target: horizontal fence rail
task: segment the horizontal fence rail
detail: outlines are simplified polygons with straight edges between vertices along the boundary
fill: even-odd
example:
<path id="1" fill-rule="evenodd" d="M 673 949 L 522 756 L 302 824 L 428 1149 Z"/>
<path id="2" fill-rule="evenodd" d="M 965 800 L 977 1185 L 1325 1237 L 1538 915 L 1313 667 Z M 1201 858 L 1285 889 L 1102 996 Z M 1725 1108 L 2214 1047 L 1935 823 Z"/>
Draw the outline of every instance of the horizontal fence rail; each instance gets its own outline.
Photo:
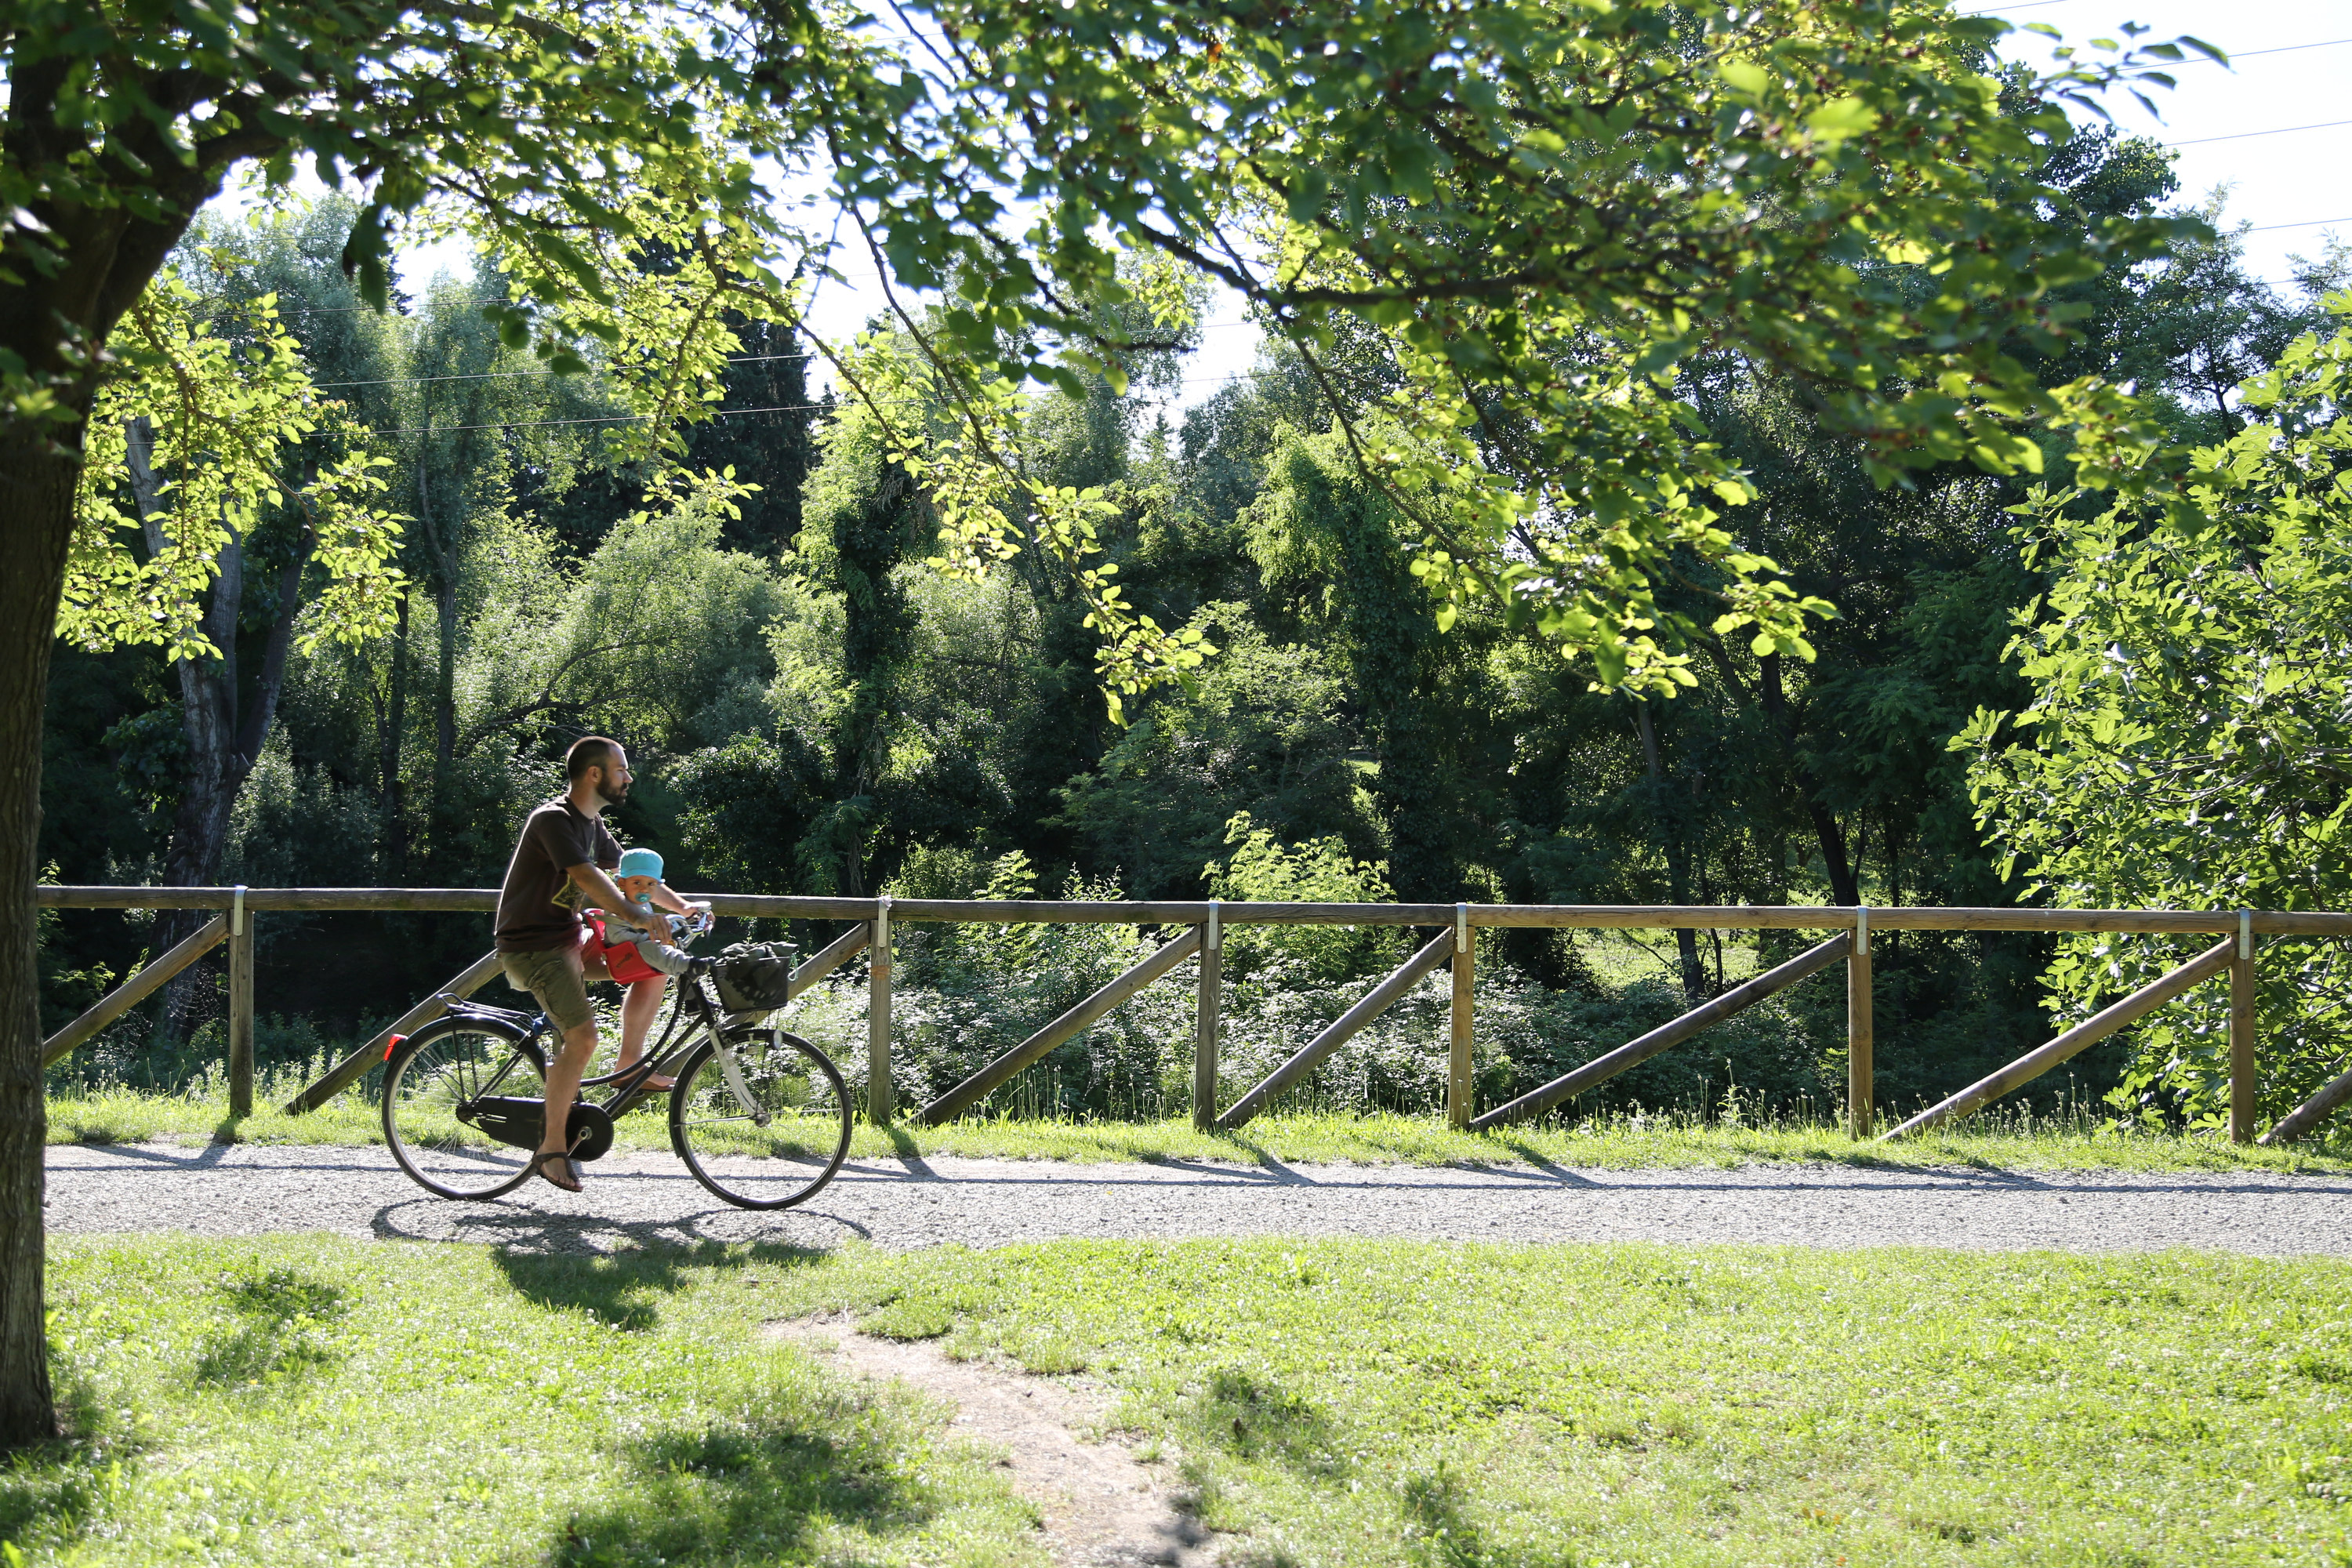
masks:
<path id="1" fill-rule="evenodd" d="M 2210 976 L 2231 973 L 2231 1137 L 2253 1140 L 2256 1061 L 2252 999 L 2257 936 L 2352 937 L 2352 912 L 1913 907 L 1296 903 L 1223 900 L 1084 901 L 849 898 L 710 893 L 691 895 L 724 917 L 856 922 L 793 973 L 794 994 L 868 950 L 868 1115 L 891 1121 L 891 933 L 894 923 L 1101 924 L 1191 928 L 1116 981 L 923 1109 L 929 1123 L 968 1113 L 1017 1073 L 1184 961 L 1195 957 L 1200 993 L 1192 1078 L 1195 1125 L 1234 1130 L 1306 1079 L 1347 1037 L 1451 959 L 1446 1115 L 1451 1125 L 1483 1130 L 1541 1112 L 1843 957 L 1848 989 L 1848 1127 L 1857 1139 L 1872 1133 L 1871 938 L 1891 931 L 2233 936 L 1999 1072 L 1883 1134 L 1901 1138 L 1971 1113 Z M 1475 930 L 1778 930 L 1832 933 L 1830 940 L 1631 1043 L 1481 1116 L 1471 1102 Z M 1433 940 L 1222 1115 L 1217 1113 L 1223 931 L 1234 926 L 1376 926 L 1427 929 Z M 230 942 L 230 1070 L 235 1114 L 250 1110 L 253 916 L 293 912 L 493 912 L 496 889 L 40 887 L 35 901 L 48 909 L 218 910 L 222 915 L 146 966 L 44 1044 L 47 1066 L 96 1036 L 226 936 Z M 288 1112 L 308 1111 L 363 1078 L 388 1041 L 443 1011 L 439 994 L 422 1002 L 289 1102 Z M 2347 1073 L 2264 1134 L 2265 1143 L 2300 1137 L 2352 1098 L 2352 1073 Z M 454 978 L 443 993 L 463 997 L 498 973 L 494 952 Z"/>
<path id="2" fill-rule="evenodd" d="M 2062 910 L 1959 907 L 1872 908 L 1866 917 L 1873 931 L 2084 931 L 2236 934 L 2243 913 L 2250 913 L 2254 934 L 2352 936 L 2352 914 L 2327 911 Z M 1639 929 L 1852 931 L 1858 916 L 1851 907 L 1555 905 L 1470 904 L 1467 923 L 1477 928 Z M 1210 919 L 1211 901 L 1092 901 L 891 899 L 887 918 L 901 922 L 1050 924 L 1200 924 Z M 349 911 L 492 912 L 497 889 L 246 889 L 245 909 L 264 911 Z M 1381 904 L 1219 901 L 1223 925 L 1453 926 L 1460 906 L 1453 904 Z M 36 901 L 44 908 L 230 910 L 238 889 L 41 886 Z M 699 893 L 691 896 L 722 916 L 869 921 L 877 918 L 881 899 Z"/>

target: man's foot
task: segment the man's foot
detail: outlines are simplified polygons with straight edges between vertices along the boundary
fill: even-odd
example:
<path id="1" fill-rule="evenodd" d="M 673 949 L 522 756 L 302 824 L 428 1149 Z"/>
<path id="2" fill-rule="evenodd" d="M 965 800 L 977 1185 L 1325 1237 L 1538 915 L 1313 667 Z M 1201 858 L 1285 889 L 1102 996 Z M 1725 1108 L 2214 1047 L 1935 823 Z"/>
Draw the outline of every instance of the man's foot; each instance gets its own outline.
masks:
<path id="1" fill-rule="evenodd" d="M 580 1181 L 577 1164 L 565 1151 L 539 1152 L 529 1169 L 562 1191 L 577 1194 L 584 1190 Z"/>
<path id="2" fill-rule="evenodd" d="M 635 1086 L 636 1091 L 654 1092 L 667 1091 L 675 1087 L 675 1079 L 656 1074 L 649 1076 Z M 635 1061 L 624 1061 L 616 1064 L 614 1071 L 616 1076 L 625 1074 L 638 1064 Z"/>

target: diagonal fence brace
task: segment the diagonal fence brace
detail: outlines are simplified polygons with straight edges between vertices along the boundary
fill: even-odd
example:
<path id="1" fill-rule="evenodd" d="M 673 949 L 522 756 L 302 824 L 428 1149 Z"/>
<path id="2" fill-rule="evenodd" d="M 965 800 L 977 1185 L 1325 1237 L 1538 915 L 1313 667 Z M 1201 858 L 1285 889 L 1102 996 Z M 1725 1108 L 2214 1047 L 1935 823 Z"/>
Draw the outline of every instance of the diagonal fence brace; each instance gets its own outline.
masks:
<path id="1" fill-rule="evenodd" d="M 788 998 L 796 998 L 817 981 L 831 973 L 869 944 L 873 929 L 871 923 L 860 923 L 850 929 L 794 969 L 788 981 Z"/>
<path id="2" fill-rule="evenodd" d="M 2352 1098 L 2352 1071 L 2347 1071 L 2330 1081 L 2302 1104 L 2278 1121 L 2256 1141 L 2262 1146 L 2277 1146 L 2296 1141 L 2315 1130 L 2335 1110 Z"/>
<path id="3" fill-rule="evenodd" d="M 1348 1039 L 1409 991 L 1416 983 L 1451 957 L 1454 950 L 1454 933 L 1449 930 L 1428 943 L 1360 1001 L 1328 1026 L 1266 1079 L 1250 1090 L 1215 1122 L 1217 1131 L 1233 1131 L 1255 1117 L 1276 1097 L 1299 1080 Z"/>
<path id="4" fill-rule="evenodd" d="M 1023 1069 L 1096 1022 L 1199 950 L 1202 932 L 1193 926 L 1124 973 L 925 1106 L 919 1116 L 925 1125 L 936 1126 L 953 1120 Z"/>
<path id="5" fill-rule="evenodd" d="M 411 1034 L 446 1011 L 443 996 L 468 997 L 502 971 L 502 961 L 495 950 L 472 963 L 433 995 L 417 1004 L 288 1102 L 283 1113 L 299 1116 L 317 1110 L 383 1060 L 393 1036 Z M 794 970 L 789 983 L 790 994 L 796 996 L 864 948 L 870 937 L 870 927 L 861 924 L 854 927 Z"/>
<path id="6" fill-rule="evenodd" d="M 1471 1121 L 1471 1131 L 1484 1131 L 1541 1113 L 1560 1101 L 1615 1076 L 1847 956 L 1853 946 L 1853 936 L 1843 932 L 1612 1051 Z"/>
<path id="7" fill-rule="evenodd" d="M 283 1114 L 299 1115 L 316 1110 L 384 1059 L 394 1036 L 407 1036 L 446 1012 L 444 996 L 468 997 L 503 969 L 499 954 L 494 950 L 475 962 L 438 991 L 415 1005 L 284 1105 Z"/>
<path id="8" fill-rule="evenodd" d="M 42 1067 L 48 1068 L 87 1041 L 198 959 L 228 933 L 229 918 L 218 916 L 183 940 L 43 1043 Z"/>
<path id="9" fill-rule="evenodd" d="M 2225 971 L 2235 958 L 2238 943 L 2234 937 L 2221 942 L 2032 1051 L 1886 1132 L 1879 1141 L 1892 1141 L 1967 1115 L 2030 1081 L 2203 981 Z"/>

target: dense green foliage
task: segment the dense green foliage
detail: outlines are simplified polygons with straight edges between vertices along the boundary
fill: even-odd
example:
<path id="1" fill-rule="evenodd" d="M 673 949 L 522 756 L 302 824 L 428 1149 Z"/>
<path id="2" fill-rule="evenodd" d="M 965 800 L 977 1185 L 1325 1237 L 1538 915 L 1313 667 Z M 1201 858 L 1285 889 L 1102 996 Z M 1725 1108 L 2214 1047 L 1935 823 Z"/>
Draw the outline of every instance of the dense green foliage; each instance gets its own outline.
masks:
<path id="1" fill-rule="evenodd" d="M 1713 634 L 1672 701 L 1612 693 L 1502 616 L 1471 609 L 1452 622 L 1412 571 L 1414 524 L 1349 462 L 1321 381 L 1288 349 L 1171 424 L 1151 397 L 1185 363 L 1181 349 L 1138 357 L 1129 395 L 1098 379 L 1029 410 L 1019 437 L 1034 472 L 1098 499 L 1098 541 L 1135 601 L 1217 651 L 1108 723 L 1085 595 L 1055 551 L 1026 546 L 972 580 L 927 569 L 940 523 L 869 418 L 811 407 L 801 359 L 772 337 L 719 408 L 784 409 L 696 426 L 692 450 L 734 470 L 664 478 L 587 424 L 624 405 L 599 380 L 548 376 L 483 323 L 502 275 L 435 281 L 389 319 L 360 310 L 327 246 L 347 218 L 331 209 L 205 235 L 208 289 L 226 302 L 269 289 L 313 376 L 380 435 L 389 507 L 408 515 L 393 634 L 358 646 L 299 641 L 285 653 L 284 695 L 205 877 L 260 884 L 495 883 L 520 814 L 555 785 L 548 760 L 577 732 L 619 733 L 648 767 L 620 828 L 667 855 L 680 883 L 765 891 L 1601 901 L 2006 902 L 2035 890 L 1983 847 L 1952 737 L 1978 712 L 2020 710 L 2035 690 L 2001 652 L 2048 568 L 2009 537 L 2018 491 L 1962 466 L 1876 489 L 1860 447 L 1822 428 L 1790 386 L 1717 367 L 1696 401 L 1750 476 L 1758 535 L 1803 590 L 1839 604 L 1810 664 Z M 47 855 L 68 881 L 152 879 L 178 834 L 188 728 L 161 650 L 60 651 L 49 711 Z M 1497 932 L 1482 964 L 1479 1091 L 1489 1102 L 1609 1048 L 1786 951 L 1690 935 L 1660 950 Z M 1029 936 L 900 930 L 901 1100 L 924 1100 L 1118 972 L 1156 938 L 1119 927 Z M 1894 1105 L 1948 1090 L 2042 1033 L 2042 939 L 1899 933 L 1880 943 L 1881 1092 Z M 307 1059 L 452 973 L 480 949 L 477 920 L 270 916 L 262 930 L 265 1063 Z M 1735 1086 L 1761 1108 L 1830 1110 L 1841 1085 L 1842 1001 L 1826 983 L 1796 992 L 1620 1080 L 1585 1107 L 1668 1106 L 1711 1115 Z M 1278 1062 L 1402 952 L 1395 932 L 1237 933 L 1229 960 L 1228 1086 Z M 1189 1091 L 1189 1004 L 1163 987 L 1068 1046 L 1002 1095 L 999 1110 L 1149 1117 L 1182 1113 Z M 1444 1092 L 1435 981 L 1336 1057 L 1309 1090 L 1315 1104 L 1427 1110 Z M 86 1080 L 171 1086 L 203 1069 L 218 1001 L 194 994 L 176 1026 L 129 1022 L 69 1069 Z M 2150 357 L 2133 323 L 2168 321 L 2176 279 L 2160 270 L 2085 318 L 2108 368 L 2188 388 L 2203 353 L 2244 352 L 2236 338 L 2175 334 L 2180 362 Z M 57 1022 L 168 933 L 99 914 L 51 916 L 45 1006 Z M 2065 171 L 2086 201 L 2151 211 L 2170 194 L 2167 170 L 2139 144 L 2094 141 Z M 811 1001 L 804 1026 L 861 1063 L 862 1001 L 854 986 Z M 1379 339 L 1360 335 L 1330 361 L 1368 400 L 1396 374 Z M 2233 272 L 2227 247 L 2183 260 L 2283 321 L 2312 319 Z M 2186 439 L 2225 433 L 2186 397 L 2156 405 Z M 2094 1089 L 2115 1082 L 2126 1047 L 2084 1063 Z M 257 615 L 239 626 L 249 653 L 280 630 Z M 2145 897 L 2201 902 L 2188 878 Z M 2297 1074 L 2334 1059 L 2315 1036 Z"/>
<path id="2" fill-rule="evenodd" d="M 2346 1265 L 2339 1260 L 1612 1246 L 1508 1247 L 1293 1239 L 813 1253 L 778 1247 L 626 1249 L 601 1256 L 337 1239 L 64 1238 L 52 1269 L 57 1380 L 77 1417 L 74 1440 L 26 1455 L 0 1476 L 0 1533 L 28 1563 L 447 1562 L 1038 1564 L 1046 1547 L 992 1447 L 960 1439 L 942 1405 L 903 1385 L 860 1384 L 761 1325 L 831 1311 L 879 1332 L 1003 1357 L 1005 1374 L 1084 1371 L 1120 1396 L 1111 1418 L 1234 1561 L 1434 1568 L 1589 1563 L 2217 1563 L 2326 1561 L 2343 1543 Z"/>
<path id="3" fill-rule="evenodd" d="M 745 58 L 670 57 L 677 105 L 667 124 L 535 129 L 513 100 L 464 159 L 433 151 L 421 121 L 439 89 L 404 75 L 375 198 L 200 225 L 128 318 L 127 378 L 105 395 L 49 711 L 45 854 L 67 880 L 488 884 L 568 737 L 615 732 L 650 766 L 620 826 L 687 880 L 754 890 L 1681 902 L 2005 902 L 2037 890 L 1985 851 L 1950 736 L 2034 695 L 2002 647 L 2050 568 L 2008 536 L 2024 477 L 2074 467 L 2075 497 L 2116 488 L 2121 517 L 2180 509 L 2170 442 L 2223 435 L 2239 416 L 2215 376 L 2275 357 L 2311 309 L 2252 281 L 2175 195 L 2156 148 L 2067 128 L 2054 106 L 2134 66 L 1978 75 L 1995 23 L 1861 7 L 1738 16 L 1637 5 L 1578 18 L 1499 5 L 1433 18 L 1087 11 L 1041 19 L 940 11 L 948 47 L 906 70 L 828 21 L 763 15 Z M 1479 1093 L 1491 1100 L 1607 1048 L 1788 951 L 1686 931 L 1646 965 L 1554 933 L 1510 932 L 1484 966 Z M 1150 936 L 1125 929 L 1018 938 L 907 931 L 901 1098 L 925 1098 L 1132 961 Z M 1880 944 L 1881 1092 L 1906 1104 L 1971 1077 L 2041 1032 L 2042 940 L 1903 932 Z M 476 921 L 270 920 L 265 1056 L 291 1062 L 434 984 L 479 950 Z M 1591 1105 L 1829 1107 L 1842 1080 L 1837 999 L 1816 984 L 1615 1083 Z M 898 282 L 889 316 L 847 350 L 793 330 L 818 247 L 725 160 L 824 136 Z M 1401 952 L 1393 932 L 1240 937 L 1226 1057 L 1234 1079 L 1276 1062 Z M 1057 1053 L 1004 1103 L 1066 1113 L 1174 1114 L 1188 1093 L 1181 1005 L 1155 994 Z M 1336 1058 L 1309 1090 L 1318 1103 L 1425 1110 L 1441 1092 L 1433 984 Z M 620 6 L 566 19 L 450 13 L 435 45 L 457 58 L 531 38 L 541 74 L 597 38 L 629 60 L 682 38 Z M 46 924 L 44 1009 L 53 1024 L 188 924 L 68 914 Z M 201 977 L 84 1055 L 77 1077 L 167 1087 L 198 1066 L 213 1001 Z M 1240 289 L 1275 332 L 1256 373 L 1169 422 L 1205 277 Z M 387 223 L 469 226 L 479 265 L 371 311 Z M 844 95 L 793 97 L 747 60 L 781 49 Z M 2325 1025 L 2290 1052 L 2276 1096 L 2334 1061 Z M 845 1043 L 860 1026 L 849 989 L 813 1003 L 811 1028 Z M 235 385 L 172 435 L 170 394 Z M 845 400 L 811 404 L 810 355 L 833 358 Z M 657 150 L 588 174 L 615 135 Z M 326 123 L 274 132 L 341 158 Z M 205 467 L 204 442 L 236 439 L 243 466 Z M 1015 244 L 1011 189 L 1044 218 Z M 191 129 L 197 165 L 230 153 Z"/>
<path id="4" fill-rule="evenodd" d="M 2047 594 L 2020 613 L 2021 667 L 2033 700 L 2012 716 L 1984 710 L 1953 744 L 1975 753 L 1971 787 L 1996 844 L 2041 894 L 2077 906 L 2343 909 L 2351 896 L 2343 833 L 2352 805 L 2352 679 L 2345 640 L 2352 620 L 2352 331 L 2339 325 L 2285 345 L 2273 370 L 2245 384 L 2229 418 L 2247 421 L 2225 440 L 2193 450 L 2183 507 L 2120 506 L 2086 519 L 2068 516 L 2069 495 L 2036 496 L 2024 531 L 2032 555 L 2050 571 Z M 2298 939 L 2268 943 L 2260 969 L 2259 1022 L 2266 1057 L 2265 1111 L 2281 1115 L 2340 1068 L 2347 1042 L 2345 950 L 2336 941 Z M 2229 1107 L 2227 999 L 2208 986 L 2140 1031 L 2128 1110 L 2217 1123 Z M 2079 1016 L 2189 956 L 2196 944 L 2076 937 L 2063 942 L 2050 978 L 2066 1012 Z"/>

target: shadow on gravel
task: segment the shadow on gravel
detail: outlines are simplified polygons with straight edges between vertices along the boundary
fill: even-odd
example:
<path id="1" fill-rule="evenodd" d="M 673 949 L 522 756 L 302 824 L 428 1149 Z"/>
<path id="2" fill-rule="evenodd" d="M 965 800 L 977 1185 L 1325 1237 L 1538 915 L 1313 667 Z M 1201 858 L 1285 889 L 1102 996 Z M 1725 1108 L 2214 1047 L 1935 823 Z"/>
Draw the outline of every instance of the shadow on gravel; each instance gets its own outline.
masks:
<path id="1" fill-rule="evenodd" d="M 871 1239 L 868 1229 L 854 1218 L 830 1209 L 805 1206 L 774 1213 L 752 1213 L 731 1207 L 711 1207 L 658 1218 L 624 1218 L 603 1213 L 543 1209 L 505 1199 L 461 1203 L 419 1197 L 381 1205 L 370 1218 L 369 1228 L 376 1239 L 478 1243 L 519 1252 L 585 1256 L 635 1248 L 688 1248 L 709 1245 L 772 1244 L 820 1251 L 850 1236 Z"/>

